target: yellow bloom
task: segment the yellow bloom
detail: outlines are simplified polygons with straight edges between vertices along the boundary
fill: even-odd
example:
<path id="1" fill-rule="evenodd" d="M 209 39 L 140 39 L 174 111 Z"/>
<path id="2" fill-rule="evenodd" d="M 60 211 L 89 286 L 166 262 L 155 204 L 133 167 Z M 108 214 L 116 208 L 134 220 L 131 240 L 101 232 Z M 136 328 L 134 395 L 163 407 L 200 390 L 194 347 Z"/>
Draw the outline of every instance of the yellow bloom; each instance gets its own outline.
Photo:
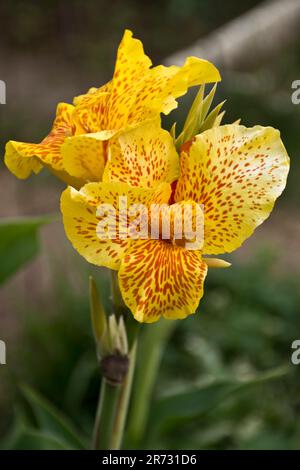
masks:
<path id="1" fill-rule="evenodd" d="M 149 147 L 144 145 L 137 131 L 132 131 L 127 141 L 119 141 L 109 170 L 110 176 L 125 182 L 108 182 L 88 184 L 79 191 L 69 188 L 63 193 L 61 207 L 67 236 L 81 255 L 94 264 L 106 266 L 119 271 L 119 285 L 124 300 L 138 321 L 151 322 L 158 320 L 162 316 L 173 319 L 182 318 L 195 312 L 203 293 L 203 286 L 208 264 L 215 265 L 204 260 L 203 255 L 230 252 L 238 248 L 269 215 L 276 199 L 284 189 L 289 167 L 289 160 L 278 131 L 258 126 L 249 129 L 239 125 L 228 125 L 214 128 L 204 132 L 183 146 L 181 156 L 181 171 L 173 198 L 175 202 L 168 207 L 174 209 L 174 217 L 179 214 L 186 203 L 204 205 L 204 244 L 196 249 L 190 249 L 186 239 L 176 241 L 173 231 L 168 239 L 158 238 L 135 239 L 131 237 L 122 238 L 119 231 L 113 238 L 101 241 L 97 235 L 97 227 L 102 218 L 97 212 L 97 205 L 109 202 L 116 210 L 118 220 L 121 216 L 118 199 L 120 195 L 128 195 L 128 204 L 144 203 L 148 209 L 152 203 L 170 203 L 172 175 L 169 171 L 160 171 L 161 178 L 154 176 L 153 167 L 139 165 L 137 160 L 146 148 L 143 161 L 147 162 Z M 142 188 L 138 186 L 145 181 L 145 169 L 150 172 L 153 187 Z M 123 216 L 121 223 L 122 230 L 130 225 L 130 220 Z M 114 211 L 112 211 L 108 232 L 114 228 Z M 214 264 L 221 266 L 225 264 L 218 260 Z M 161 219 L 158 224 L 161 231 Z"/>
<path id="2" fill-rule="evenodd" d="M 193 57 L 188 58 L 182 67 L 173 66 L 169 67 L 159 66 L 151 68 L 151 61 L 144 52 L 142 43 L 132 37 L 132 33 L 126 29 L 118 50 L 114 74 L 112 80 L 98 89 L 93 87 L 84 95 L 74 98 L 74 105 L 59 103 L 52 131 L 40 144 L 32 144 L 9 141 L 6 148 L 5 162 L 10 171 L 19 178 L 27 178 L 32 172 L 37 173 L 45 166 L 67 183 L 76 187 L 90 181 L 101 181 L 108 156 L 108 141 L 117 134 L 148 120 L 159 120 L 161 111 L 166 114 L 177 106 L 176 98 L 185 94 L 189 86 L 219 81 L 220 77 L 218 70 L 209 62 Z"/>

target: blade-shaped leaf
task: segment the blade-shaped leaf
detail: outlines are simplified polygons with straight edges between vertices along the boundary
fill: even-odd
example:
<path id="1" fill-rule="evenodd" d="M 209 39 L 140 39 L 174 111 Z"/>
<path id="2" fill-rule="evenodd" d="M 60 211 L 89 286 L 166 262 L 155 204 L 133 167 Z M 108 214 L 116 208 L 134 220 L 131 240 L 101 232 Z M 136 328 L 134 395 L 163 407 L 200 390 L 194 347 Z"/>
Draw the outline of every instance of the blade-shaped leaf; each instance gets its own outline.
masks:
<path id="1" fill-rule="evenodd" d="M 0 257 L 1 261 L 0 266 L 0 284 L 4 282 L 20 268 L 37 254 L 39 249 L 38 234 L 38 228 L 54 219 L 50 216 L 46 216 L 44 217 L 36 217 L 12 219 L 0 219 Z"/>
<path id="2" fill-rule="evenodd" d="M 87 448 L 81 437 L 79 437 L 72 423 L 60 412 L 51 404 L 38 393 L 27 386 L 22 386 L 23 393 L 31 407 L 38 425 L 43 432 L 50 434 L 62 439 L 66 443 L 68 444 L 70 448 L 81 449 Z"/>
<path id="3" fill-rule="evenodd" d="M 280 378 L 287 374 L 290 369 L 286 367 L 281 367 L 258 375 L 253 378 L 243 381 L 233 379 L 219 380 L 201 387 L 194 387 L 184 392 L 177 394 L 164 397 L 158 400 L 154 405 L 151 412 L 150 427 L 150 431 L 151 435 L 155 434 L 166 429 L 170 426 L 174 426 L 174 423 L 188 420 L 201 415 L 213 409 L 234 393 L 245 390 L 251 386 Z"/>
<path id="4" fill-rule="evenodd" d="M 1 445 L 1 449 L 6 450 L 66 450 L 75 449 L 69 447 L 60 437 L 30 428 L 24 427 L 16 428 L 13 433 L 8 440 Z"/>

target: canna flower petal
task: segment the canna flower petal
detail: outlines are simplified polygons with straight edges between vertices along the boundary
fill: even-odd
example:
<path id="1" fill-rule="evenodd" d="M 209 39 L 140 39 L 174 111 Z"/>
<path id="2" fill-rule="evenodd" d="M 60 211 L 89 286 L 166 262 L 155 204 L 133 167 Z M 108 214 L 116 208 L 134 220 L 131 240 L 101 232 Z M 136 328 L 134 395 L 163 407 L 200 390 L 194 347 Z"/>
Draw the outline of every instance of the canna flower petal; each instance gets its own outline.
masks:
<path id="1" fill-rule="evenodd" d="M 203 293 L 203 285 L 207 270 L 207 265 L 201 260 L 201 251 L 192 251 L 158 240 L 137 240 L 128 247 L 125 256 L 122 260 L 119 272 L 119 284 L 124 301 L 131 311 L 137 321 L 150 323 L 156 321 L 162 316 L 169 319 L 182 319 L 195 312 Z"/>
<path id="2" fill-rule="evenodd" d="M 88 94 L 87 98 L 83 97 L 78 102 L 78 98 L 74 101 L 79 103 L 75 109 L 74 118 L 85 131 L 85 133 L 92 133 L 101 131 L 109 129 L 108 124 L 108 113 L 109 105 L 111 94 L 107 92 L 103 92 L 101 91 Z M 110 134 L 114 135 L 115 131 Z M 89 98 L 91 94 L 93 98 Z"/>
<path id="3" fill-rule="evenodd" d="M 190 143 L 183 145 L 181 157 L 181 175 L 178 182 L 175 194 L 175 201 L 191 199 L 204 205 L 205 232 L 203 254 L 218 254 L 232 251 L 238 248 L 269 215 L 277 198 L 282 192 L 285 186 L 289 168 L 289 158 L 278 131 L 270 127 L 257 126 L 250 128 L 238 125 L 227 125 L 208 130 L 197 136 Z"/>
<path id="4" fill-rule="evenodd" d="M 106 100 L 105 108 L 102 112 L 97 124 L 99 125 L 98 131 L 105 130 L 118 130 L 137 124 L 146 120 L 155 118 L 162 112 L 167 114 L 173 109 L 177 107 L 176 99 L 186 93 L 189 87 L 205 83 L 220 81 L 220 74 L 214 65 L 207 61 L 190 56 L 182 67 L 174 66 L 166 67 L 161 65 L 151 68 L 151 60 L 145 55 L 141 41 L 132 37 L 132 31 L 126 30 L 118 50 L 114 74 L 112 81 L 106 88 L 102 87 L 74 100 L 78 105 L 78 114 L 82 113 L 83 107 L 91 114 L 96 115 L 95 110 L 98 105 L 103 106 L 104 100 Z M 95 123 L 98 120 L 95 115 Z M 95 127 L 92 132 L 96 132 Z"/>
<path id="5" fill-rule="evenodd" d="M 28 144 L 14 141 L 9 141 L 6 145 L 5 150 L 5 154 L 4 161 L 7 167 L 17 178 L 21 179 L 25 179 L 29 177 L 32 173 L 38 174 L 43 167 L 39 159 L 32 154 L 32 149 L 28 150 L 28 145 L 32 146 L 33 144 Z"/>
<path id="6" fill-rule="evenodd" d="M 61 152 L 64 169 L 71 175 L 85 181 L 101 181 L 105 165 L 106 157 L 106 145 L 102 141 L 90 137 L 91 134 L 85 134 L 72 137 L 66 139 L 61 148 Z"/>
<path id="7" fill-rule="evenodd" d="M 127 198 L 127 207 L 133 204 L 144 204 L 147 208 L 151 204 L 159 204 L 166 203 L 170 196 L 170 185 L 165 183 L 154 189 L 146 189 L 134 188 L 122 183 L 88 183 L 78 191 L 73 188 L 69 187 L 62 193 L 61 202 L 61 209 L 65 231 L 74 248 L 90 263 L 101 266 L 105 266 L 112 269 L 118 269 L 122 258 L 131 240 L 128 236 L 123 237 L 121 232 L 127 229 L 130 222 L 124 214 L 123 209 L 120 205 L 120 197 Z M 101 237 L 99 223 L 102 223 L 107 236 L 106 238 Z M 106 205 L 101 207 L 106 210 L 100 214 L 98 209 L 100 205 Z"/>
<path id="8" fill-rule="evenodd" d="M 194 57 L 188 57 L 182 67 L 174 66 L 166 67 L 162 65 L 150 69 L 148 73 L 141 81 L 141 85 L 128 115 L 128 122 L 138 123 L 144 120 L 153 118 L 159 113 L 169 114 L 173 109 L 177 108 L 178 104 L 176 98 L 184 95 L 190 87 L 207 83 L 218 82 L 221 78 L 218 71 L 214 65 L 205 60 Z"/>
<path id="9" fill-rule="evenodd" d="M 56 116 L 51 133 L 39 144 L 10 141 L 6 144 L 5 163 L 9 170 L 16 176 L 21 179 L 29 177 L 32 172 L 37 173 L 41 170 L 43 165 L 45 165 L 57 172 L 63 171 L 62 158 L 60 152 L 61 146 L 67 136 L 73 135 L 74 131 L 74 126 L 72 118 L 74 108 L 71 104 L 61 103 L 57 106 Z"/>
<path id="10" fill-rule="evenodd" d="M 162 182 L 171 183 L 178 179 L 180 170 L 179 157 L 176 151 L 173 140 L 169 132 L 161 128 L 159 121 L 149 121 L 144 124 L 126 132 L 111 140 L 109 144 L 109 157 L 102 180 L 111 182 L 116 181 L 125 182 L 131 186 L 148 187 L 152 187 Z"/>
<path id="11" fill-rule="evenodd" d="M 74 97 L 73 101 L 73 105 L 76 106 L 86 103 L 87 105 L 90 101 L 91 96 L 95 93 L 107 93 L 111 92 L 111 81 L 105 84 L 99 88 L 93 87 L 89 88 L 87 92 L 87 93 Z"/>

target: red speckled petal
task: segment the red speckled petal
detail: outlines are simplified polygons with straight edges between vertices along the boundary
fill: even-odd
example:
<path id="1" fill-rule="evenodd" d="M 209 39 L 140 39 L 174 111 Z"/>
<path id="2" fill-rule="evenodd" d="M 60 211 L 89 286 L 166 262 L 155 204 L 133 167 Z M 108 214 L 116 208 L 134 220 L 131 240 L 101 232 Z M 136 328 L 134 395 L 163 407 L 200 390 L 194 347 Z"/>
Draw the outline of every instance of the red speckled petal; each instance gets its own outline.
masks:
<path id="1" fill-rule="evenodd" d="M 36 173 L 42 168 L 41 164 L 45 164 L 56 171 L 61 171 L 63 168 L 61 153 L 61 147 L 66 137 L 73 135 L 75 131 L 74 124 L 72 119 L 74 106 L 64 103 L 60 103 L 57 108 L 56 116 L 52 130 L 48 136 L 39 144 L 35 144 L 11 141 L 8 142 L 6 147 L 5 162 L 10 171 L 19 178 L 26 178 L 30 175 L 32 171 Z"/>
<path id="2" fill-rule="evenodd" d="M 125 182 L 131 186 L 148 187 L 152 187 L 162 182 L 166 182 L 171 183 L 179 177 L 179 157 L 176 151 L 173 140 L 169 133 L 161 128 L 159 122 L 155 121 L 150 121 L 118 136 L 116 139 L 112 139 L 109 145 L 109 158 L 105 170 L 104 177 L 104 181 L 116 181 Z"/>
<path id="3" fill-rule="evenodd" d="M 119 283 L 123 299 L 132 312 L 137 321 L 150 323 L 156 321 L 162 316 L 169 319 L 181 319 L 195 312 L 203 293 L 203 285 L 207 270 L 207 265 L 201 260 L 201 251 L 189 251 L 185 249 L 160 240 L 135 240 L 127 250 L 119 271 Z"/>
<path id="4" fill-rule="evenodd" d="M 87 182 L 98 181 L 99 183 L 102 179 L 106 158 L 106 142 L 90 137 L 90 133 L 83 135 L 79 135 L 71 137 L 65 140 L 64 144 L 62 145 L 61 152 L 63 159 L 63 165 L 67 172 L 74 177 L 79 178 Z"/>
<path id="5" fill-rule="evenodd" d="M 88 126 L 91 130 L 86 129 L 86 132 L 96 132 L 100 130 L 119 130 L 131 125 L 135 125 L 146 120 L 155 118 L 162 112 L 167 114 L 177 106 L 176 98 L 186 93 L 189 87 L 205 83 L 220 81 L 220 74 L 214 65 L 207 61 L 190 56 L 182 67 L 174 66 L 166 67 L 161 65 L 151 68 L 151 60 L 145 55 L 141 41 L 132 37 L 132 33 L 126 29 L 118 50 L 113 80 L 111 81 L 107 92 L 102 87 L 91 92 L 78 100 L 79 108 L 85 108 L 90 116 L 94 116 L 92 122 L 88 121 Z M 97 110 L 97 106 L 103 103 L 105 94 L 107 99 L 105 109 Z M 87 118 L 81 118 L 81 122 L 87 122 Z"/>
<path id="6" fill-rule="evenodd" d="M 181 175 L 178 181 L 175 196 L 176 201 L 191 199 L 204 205 L 205 229 L 204 246 L 203 250 L 204 254 L 218 254 L 232 251 L 238 248 L 269 215 L 276 199 L 282 192 L 285 186 L 289 168 L 289 159 L 278 131 L 269 127 L 256 126 L 252 128 L 236 125 L 227 125 L 211 129 L 199 135 L 191 142 L 183 146 L 181 157 Z"/>
<path id="7" fill-rule="evenodd" d="M 127 206 L 134 204 L 143 204 L 147 207 L 155 203 L 159 204 L 167 202 L 170 196 L 170 185 L 164 183 L 155 189 L 143 189 L 130 187 L 123 183 L 88 183 L 78 191 L 69 187 L 63 192 L 61 200 L 61 207 L 64 225 L 67 236 L 76 250 L 89 262 L 96 265 L 103 266 L 113 269 L 118 269 L 122 258 L 131 239 L 120 235 L 120 230 L 126 229 L 132 221 L 130 217 L 126 217 L 120 206 L 120 196 L 127 196 Z M 106 238 L 99 236 L 100 230 L 99 226 L 100 222 L 107 226 Z M 110 205 L 104 207 L 106 212 L 101 215 L 97 210 L 101 204 Z"/>

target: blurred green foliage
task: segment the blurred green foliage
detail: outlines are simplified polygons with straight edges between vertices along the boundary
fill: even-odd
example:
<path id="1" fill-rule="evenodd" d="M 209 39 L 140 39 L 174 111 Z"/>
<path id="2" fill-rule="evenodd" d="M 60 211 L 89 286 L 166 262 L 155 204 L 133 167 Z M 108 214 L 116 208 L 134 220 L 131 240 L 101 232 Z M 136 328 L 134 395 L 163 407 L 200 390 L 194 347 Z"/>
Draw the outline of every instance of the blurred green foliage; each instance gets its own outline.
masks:
<path id="1" fill-rule="evenodd" d="M 0 270 L 0 285 L 4 282 L 25 264 L 38 254 L 39 250 L 38 232 L 39 228 L 51 220 L 51 217 L 44 216 L 42 217 L 24 217 L 12 219 L 0 218 L 0 257 L 1 261 Z"/>
<path id="2" fill-rule="evenodd" d="M 234 266 L 228 270 L 210 271 L 204 299 L 199 312 L 194 316 L 179 322 L 164 355 L 153 396 L 149 402 L 150 415 L 145 434 L 139 444 L 141 448 L 200 448 L 213 449 L 236 448 L 282 448 L 299 449 L 300 429 L 297 419 L 300 404 L 298 390 L 300 383 L 297 367 L 290 364 L 291 344 L 300 328 L 298 281 L 291 276 L 276 276 L 273 272 L 273 256 L 258 254 L 251 266 Z M 54 318 L 33 311 L 27 313 L 22 342 L 10 368 L 12 391 L 11 400 L 18 404 L 15 416 L 7 414 L 7 422 L 11 422 L 11 431 L 1 445 L 13 447 L 36 446 L 35 439 L 41 435 L 41 448 L 72 447 L 68 439 L 58 439 L 53 429 L 52 419 L 56 419 L 71 431 L 87 438 L 91 433 L 99 386 L 99 374 L 89 318 L 87 297 L 68 289 L 64 281 L 62 290 L 59 279 L 56 294 L 60 301 Z M 26 382 L 53 404 L 49 405 L 32 391 L 18 391 L 15 385 Z M 107 291 L 107 278 L 104 273 L 99 278 L 101 288 Z M 139 364 L 146 372 L 148 364 Z M 40 413 L 48 419 L 41 421 Z M 33 404 L 29 409 L 28 398 Z M 0 414 L 5 415 L 9 407 Z M 151 329 L 151 324 L 144 327 Z M 61 411 L 54 411 L 53 406 Z"/>

